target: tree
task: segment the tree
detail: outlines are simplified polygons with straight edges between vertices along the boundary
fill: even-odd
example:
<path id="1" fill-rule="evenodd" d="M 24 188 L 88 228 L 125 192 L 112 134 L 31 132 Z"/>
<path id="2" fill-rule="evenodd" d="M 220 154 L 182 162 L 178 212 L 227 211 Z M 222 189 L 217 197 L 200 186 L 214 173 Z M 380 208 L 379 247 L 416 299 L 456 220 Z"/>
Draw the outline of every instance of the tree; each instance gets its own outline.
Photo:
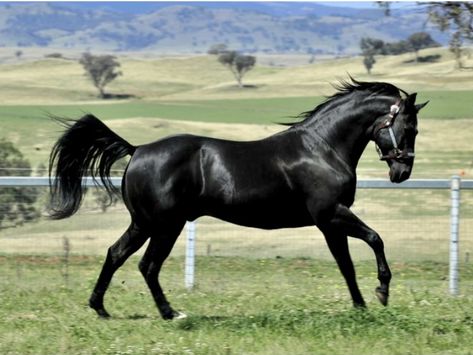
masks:
<path id="1" fill-rule="evenodd" d="M 218 55 L 224 52 L 228 51 L 227 45 L 222 43 L 218 44 L 215 44 L 211 46 L 207 52 L 208 54 L 213 55 Z"/>
<path id="2" fill-rule="evenodd" d="M 438 47 L 439 45 L 428 33 L 424 32 L 416 32 L 418 33 L 414 33 L 408 37 L 407 41 L 413 50 L 414 50 L 416 58 L 416 61 L 418 61 L 418 51 L 422 49 L 427 48 Z"/>
<path id="3" fill-rule="evenodd" d="M 39 192 L 37 188 L 25 187 L 5 187 L 0 190 L 0 227 L 4 227 L 7 222 L 11 226 L 21 225 L 25 222 L 34 220 L 39 218 L 40 214 L 35 205 L 39 196 Z M 24 158 L 22 154 L 12 143 L 2 139 L 0 142 L 0 176 L 30 176 L 32 172 L 29 162 Z"/>
<path id="4" fill-rule="evenodd" d="M 365 54 L 363 59 L 363 63 L 369 75 L 371 75 L 371 70 L 376 61 L 373 54 Z"/>
<path id="5" fill-rule="evenodd" d="M 451 37 L 449 43 L 450 50 L 454 55 L 459 68 L 463 68 L 462 58 L 463 52 L 462 48 L 466 40 L 473 41 L 473 3 L 469 2 L 454 2 L 449 1 L 445 2 L 438 2 L 426 3 L 426 5 L 428 16 L 428 20 L 442 31 L 449 31 Z"/>
<path id="6" fill-rule="evenodd" d="M 108 95 L 104 92 L 105 86 L 122 74 L 122 72 L 116 69 L 121 65 L 117 61 L 115 57 L 111 55 L 102 55 L 96 56 L 89 53 L 84 53 L 81 58 L 80 61 L 86 72 L 86 74 L 90 79 L 95 87 L 99 90 L 100 95 L 98 96 L 101 98 L 106 98 Z"/>
<path id="7" fill-rule="evenodd" d="M 360 42 L 360 47 L 362 51 L 363 59 L 363 63 L 368 73 L 371 74 L 371 70 L 376 61 L 374 57 L 377 54 L 384 54 L 385 46 L 383 41 L 381 40 L 370 38 L 362 38 Z"/>
<path id="8" fill-rule="evenodd" d="M 462 57 L 464 51 L 462 48 L 465 40 L 473 41 L 473 3 L 464 1 L 452 2 L 454 1 L 447 1 L 443 2 L 419 2 L 418 5 L 426 8 L 428 16 L 428 20 L 443 32 L 448 31 L 450 35 L 449 48 L 454 55 L 459 68 L 463 68 Z M 385 11 L 385 15 L 390 16 L 390 4 L 387 2 L 378 2 L 378 5 Z"/>
<path id="9" fill-rule="evenodd" d="M 229 68 L 232 73 L 237 81 L 240 88 L 243 87 L 242 79 L 245 74 L 254 67 L 256 61 L 256 57 L 248 55 L 242 55 L 235 51 L 226 51 L 219 54 L 218 59 L 219 62 Z"/>
<path id="10" fill-rule="evenodd" d="M 390 16 L 391 14 L 391 12 L 390 3 L 385 1 L 377 1 L 378 6 L 384 11 L 384 15 L 386 16 Z"/>

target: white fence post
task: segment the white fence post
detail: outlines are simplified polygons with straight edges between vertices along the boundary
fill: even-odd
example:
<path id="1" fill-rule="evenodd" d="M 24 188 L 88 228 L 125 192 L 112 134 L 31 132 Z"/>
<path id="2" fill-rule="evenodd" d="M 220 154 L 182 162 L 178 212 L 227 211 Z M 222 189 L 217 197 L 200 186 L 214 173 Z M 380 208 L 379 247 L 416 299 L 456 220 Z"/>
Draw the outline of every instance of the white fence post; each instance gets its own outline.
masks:
<path id="1" fill-rule="evenodd" d="M 449 272 L 449 291 L 451 295 L 455 296 L 459 294 L 458 280 L 459 244 L 459 229 L 460 207 L 460 194 L 461 180 L 459 176 L 452 176 L 451 183 L 451 212 L 450 243 L 450 249 Z"/>
<path id="2" fill-rule="evenodd" d="M 194 287 L 194 282 L 195 260 L 195 222 L 194 221 L 190 222 L 187 222 L 186 226 L 187 234 L 186 248 L 185 265 L 185 287 L 190 290 Z"/>

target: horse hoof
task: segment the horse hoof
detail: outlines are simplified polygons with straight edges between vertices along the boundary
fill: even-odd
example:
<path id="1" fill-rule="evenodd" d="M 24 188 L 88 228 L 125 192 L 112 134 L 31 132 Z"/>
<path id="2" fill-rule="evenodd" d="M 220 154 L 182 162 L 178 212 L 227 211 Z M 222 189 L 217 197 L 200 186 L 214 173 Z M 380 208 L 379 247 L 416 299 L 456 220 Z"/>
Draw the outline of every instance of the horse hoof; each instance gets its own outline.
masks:
<path id="1" fill-rule="evenodd" d="M 388 300 L 389 296 L 387 292 L 379 287 L 377 287 L 375 291 L 377 297 L 380 302 L 383 306 L 387 306 L 388 304 Z"/>
<path id="2" fill-rule="evenodd" d="M 99 317 L 103 319 L 109 319 L 111 317 L 109 313 L 103 308 L 101 309 L 96 309 L 96 311 Z"/>
<path id="3" fill-rule="evenodd" d="M 173 320 L 182 320 L 188 318 L 188 317 L 185 313 L 179 312 L 175 311 L 177 312 L 174 312 L 174 315 Z"/>
<path id="4" fill-rule="evenodd" d="M 358 310 L 362 310 L 362 311 L 367 309 L 367 307 L 365 303 L 364 302 L 362 303 L 355 303 L 353 304 L 354 308 Z"/>

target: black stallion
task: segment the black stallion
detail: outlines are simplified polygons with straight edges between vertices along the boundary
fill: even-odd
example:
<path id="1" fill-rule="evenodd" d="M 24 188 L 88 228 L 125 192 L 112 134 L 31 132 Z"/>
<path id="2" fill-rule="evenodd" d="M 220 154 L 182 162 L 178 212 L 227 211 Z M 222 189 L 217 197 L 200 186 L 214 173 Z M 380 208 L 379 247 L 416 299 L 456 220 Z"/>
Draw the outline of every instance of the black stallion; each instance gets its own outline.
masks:
<path id="1" fill-rule="evenodd" d="M 321 230 L 347 284 L 355 306 L 364 307 L 365 303 L 356 282 L 354 266 L 349 253 L 347 236 L 362 239 L 373 249 L 377 261 L 379 285 L 375 291 L 382 305 L 387 305 L 391 275 L 384 253 L 383 241 L 378 234 L 359 219 L 350 209 L 355 197 L 357 164 L 369 140 L 376 143 L 381 159 L 388 162 L 390 181 L 398 183 L 410 178 L 414 160 L 414 149 L 417 132 L 417 113 L 427 103 L 415 105 L 416 94 L 409 94 L 388 83 L 376 82 L 360 82 L 352 79 L 337 86 L 337 92 L 311 111 L 303 113 L 301 121 L 290 125 L 289 129 L 260 140 L 239 142 L 189 135 L 177 135 L 139 146 L 133 146 L 113 132 L 98 119 L 90 114 L 70 123 L 64 120 L 67 129 L 53 147 L 50 158 L 51 194 L 51 217 L 57 219 L 69 217 L 79 209 L 85 189 L 82 184 L 82 177 L 89 175 L 100 179 L 109 193 L 115 193 L 109 178 L 111 167 L 115 161 L 128 155 L 132 156 L 122 180 L 122 193 L 124 202 L 131 215 L 131 224 L 121 237 L 109 248 L 106 260 L 89 302 L 90 306 L 102 317 L 109 317 L 103 303 L 104 295 L 115 271 L 150 238 L 149 244 L 139 265 L 161 315 L 165 320 L 184 316 L 172 308 L 164 295 L 158 279 L 162 264 L 169 254 L 185 223 L 206 215 L 244 226 L 266 229 L 289 228 L 315 225 Z"/>

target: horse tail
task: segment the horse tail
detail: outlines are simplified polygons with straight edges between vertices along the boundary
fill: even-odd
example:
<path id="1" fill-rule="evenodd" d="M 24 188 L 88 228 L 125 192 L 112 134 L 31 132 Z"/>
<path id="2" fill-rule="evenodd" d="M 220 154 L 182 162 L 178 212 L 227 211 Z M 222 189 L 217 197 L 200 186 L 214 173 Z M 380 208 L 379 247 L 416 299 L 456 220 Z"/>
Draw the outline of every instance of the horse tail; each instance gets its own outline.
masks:
<path id="1" fill-rule="evenodd" d="M 99 177 L 112 202 L 113 195 L 119 191 L 113 184 L 110 178 L 111 167 L 116 161 L 135 152 L 136 147 L 132 145 L 116 134 L 97 118 L 90 113 L 77 120 L 70 120 L 59 118 L 54 118 L 67 129 L 53 146 L 49 160 L 50 194 L 50 203 L 49 214 L 52 219 L 61 219 L 69 217 L 78 211 L 81 205 L 85 190 L 82 180 L 83 176 L 91 176 L 96 183 Z"/>

